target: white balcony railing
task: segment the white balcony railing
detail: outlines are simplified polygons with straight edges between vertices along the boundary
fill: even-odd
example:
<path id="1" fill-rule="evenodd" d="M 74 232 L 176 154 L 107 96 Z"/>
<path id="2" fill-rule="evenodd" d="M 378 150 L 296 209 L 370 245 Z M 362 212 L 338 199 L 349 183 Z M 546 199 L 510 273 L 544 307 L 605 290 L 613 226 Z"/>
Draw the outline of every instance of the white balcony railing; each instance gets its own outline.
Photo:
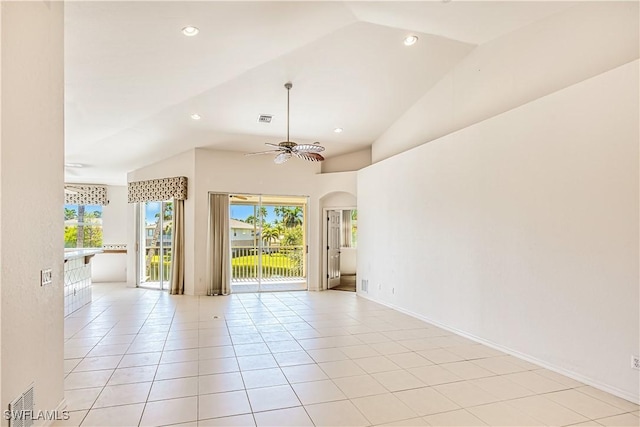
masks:
<path id="1" fill-rule="evenodd" d="M 305 277 L 304 260 L 304 246 L 266 246 L 261 249 L 254 246 L 236 246 L 232 248 L 232 282 L 236 283 L 238 282 L 255 281 L 259 280 L 259 262 L 258 253 L 261 252 L 261 278 L 274 281 L 283 280 L 300 279 Z"/>

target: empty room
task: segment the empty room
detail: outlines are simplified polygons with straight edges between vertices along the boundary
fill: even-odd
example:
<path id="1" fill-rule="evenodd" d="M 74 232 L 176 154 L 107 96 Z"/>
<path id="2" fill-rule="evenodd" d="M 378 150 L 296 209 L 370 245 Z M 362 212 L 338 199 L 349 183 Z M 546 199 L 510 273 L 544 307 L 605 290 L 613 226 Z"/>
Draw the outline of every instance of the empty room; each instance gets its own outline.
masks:
<path id="1" fill-rule="evenodd" d="M 2 1 L 0 5 L 0 399 L 5 426 L 640 426 L 640 13 L 638 1 L 435 1 L 156 1 Z"/>

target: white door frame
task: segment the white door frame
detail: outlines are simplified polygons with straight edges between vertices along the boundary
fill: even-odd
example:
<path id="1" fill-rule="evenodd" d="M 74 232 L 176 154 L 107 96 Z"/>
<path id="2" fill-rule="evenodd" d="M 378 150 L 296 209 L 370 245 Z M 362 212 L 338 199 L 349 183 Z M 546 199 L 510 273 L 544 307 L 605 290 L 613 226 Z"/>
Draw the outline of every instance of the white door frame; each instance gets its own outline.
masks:
<path id="1" fill-rule="evenodd" d="M 322 249 L 321 247 L 322 259 L 321 290 L 328 290 L 328 282 L 327 278 L 328 272 L 328 235 L 327 237 L 328 229 L 328 211 L 337 210 L 356 210 L 357 206 L 350 206 L 345 207 L 326 207 L 322 208 L 322 237 L 321 241 Z"/>

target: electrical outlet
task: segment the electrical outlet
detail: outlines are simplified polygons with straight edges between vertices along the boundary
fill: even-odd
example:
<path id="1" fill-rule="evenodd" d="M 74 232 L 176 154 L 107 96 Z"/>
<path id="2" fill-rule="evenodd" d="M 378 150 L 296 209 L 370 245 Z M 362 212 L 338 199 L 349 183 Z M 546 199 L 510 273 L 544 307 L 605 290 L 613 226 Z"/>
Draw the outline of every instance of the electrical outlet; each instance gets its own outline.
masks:
<path id="1" fill-rule="evenodd" d="M 640 370 L 640 356 L 636 355 L 633 355 L 631 358 L 631 365 L 633 369 Z"/>
<path id="2" fill-rule="evenodd" d="M 41 286 L 49 285 L 52 284 L 52 269 L 43 269 L 45 270 L 41 270 Z"/>

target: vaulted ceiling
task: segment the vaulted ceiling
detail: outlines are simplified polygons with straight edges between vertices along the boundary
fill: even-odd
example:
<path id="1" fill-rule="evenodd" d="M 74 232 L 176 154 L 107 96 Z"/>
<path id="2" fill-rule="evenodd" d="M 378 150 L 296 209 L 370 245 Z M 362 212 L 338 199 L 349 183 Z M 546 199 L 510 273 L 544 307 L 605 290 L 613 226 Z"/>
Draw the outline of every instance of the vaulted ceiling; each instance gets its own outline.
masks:
<path id="1" fill-rule="evenodd" d="M 276 143 L 286 139 L 286 91 L 283 84 L 291 80 L 291 140 L 298 142 L 320 141 L 326 148 L 326 158 L 365 148 L 476 46 L 544 17 L 572 6 L 570 2 L 458 2 L 445 2 L 68 2 L 65 6 L 65 104 L 66 163 L 80 163 L 85 167 L 65 169 L 68 182 L 125 183 L 126 172 L 196 147 L 248 152 L 265 149 L 264 142 Z M 191 25 L 200 29 L 198 36 L 186 37 L 180 29 Z M 419 36 L 417 44 L 407 47 L 402 42 L 409 33 Z M 270 124 L 257 123 L 260 113 L 275 116 Z M 202 119 L 195 121 L 190 116 L 196 112 Z M 345 129 L 341 134 L 333 131 L 338 127 Z"/>

